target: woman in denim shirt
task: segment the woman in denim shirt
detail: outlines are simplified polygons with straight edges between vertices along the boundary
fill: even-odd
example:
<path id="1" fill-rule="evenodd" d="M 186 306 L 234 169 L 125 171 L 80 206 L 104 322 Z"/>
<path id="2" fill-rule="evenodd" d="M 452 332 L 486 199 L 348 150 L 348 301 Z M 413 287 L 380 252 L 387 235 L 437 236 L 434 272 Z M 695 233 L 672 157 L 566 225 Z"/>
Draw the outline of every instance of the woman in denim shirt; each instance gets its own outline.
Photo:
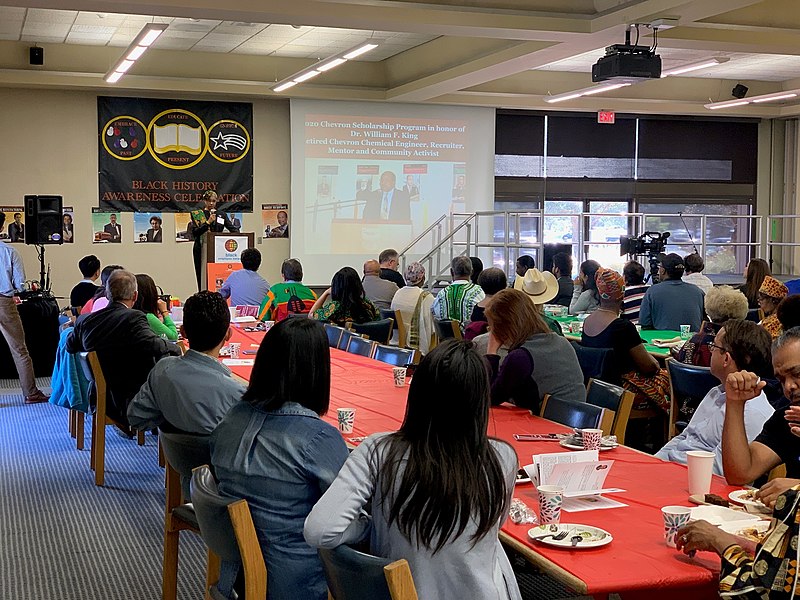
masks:
<path id="1" fill-rule="evenodd" d="M 339 430 L 319 418 L 328 410 L 330 390 L 330 356 L 327 338 L 320 323 L 309 319 L 287 319 L 276 324 L 266 335 L 257 353 L 249 387 L 240 403 L 232 408 L 215 430 L 211 439 L 211 457 L 221 492 L 248 501 L 264 556 L 268 574 L 268 596 L 270 600 L 326 600 L 327 588 L 322 567 L 315 548 L 310 547 L 303 538 L 303 523 L 311 509 L 335 478 L 349 454 Z M 218 589 L 229 597 L 240 565 L 223 564 Z"/>

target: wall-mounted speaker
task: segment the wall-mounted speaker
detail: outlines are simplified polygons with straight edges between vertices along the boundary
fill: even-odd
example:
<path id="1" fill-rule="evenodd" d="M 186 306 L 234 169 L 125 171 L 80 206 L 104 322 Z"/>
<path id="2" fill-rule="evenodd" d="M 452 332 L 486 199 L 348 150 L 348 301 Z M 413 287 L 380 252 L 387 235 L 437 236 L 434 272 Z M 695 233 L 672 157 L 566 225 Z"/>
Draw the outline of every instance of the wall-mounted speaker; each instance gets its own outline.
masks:
<path id="1" fill-rule="evenodd" d="M 746 95 L 750 88 L 741 84 L 737 84 L 731 91 L 731 95 L 735 98 L 739 99 L 743 99 Z"/>
<path id="2" fill-rule="evenodd" d="M 46 195 L 26 195 L 24 199 L 25 211 L 25 243 L 30 245 L 47 244 L 63 244 L 62 225 L 62 218 L 63 200 L 62 196 Z"/>
<path id="3" fill-rule="evenodd" d="M 29 47 L 29 61 L 30 65 L 40 66 L 44 64 L 44 49 L 40 47 Z"/>

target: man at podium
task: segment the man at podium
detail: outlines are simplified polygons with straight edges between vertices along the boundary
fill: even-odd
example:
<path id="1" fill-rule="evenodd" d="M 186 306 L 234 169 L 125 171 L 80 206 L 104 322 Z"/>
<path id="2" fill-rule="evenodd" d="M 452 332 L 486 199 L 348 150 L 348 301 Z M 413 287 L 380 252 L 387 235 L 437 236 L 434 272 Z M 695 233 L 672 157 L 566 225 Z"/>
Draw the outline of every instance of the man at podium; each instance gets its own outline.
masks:
<path id="1" fill-rule="evenodd" d="M 380 186 L 368 200 L 362 215 L 363 220 L 374 221 L 410 221 L 410 199 L 407 191 L 396 188 L 396 174 L 391 171 L 384 171 L 380 177 Z"/>
<path id="2" fill-rule="evenodd" d="M 217 212 L 216 207 L 218 196 L 214 190 L 208 190 L 203 194 L 204 210 L 198 210 L 190 212 L 190 220 L 186 230 L 190 238 L 194 240 L 193 254 L 198 290 L 201 291 L 202 279 L 201 275 L 203 244 L 206 232 L 210 231 L 219 233 L 226 229 L 233 233 L 238 233 L 240 229 L 235 226 L 224 212 Z"/>

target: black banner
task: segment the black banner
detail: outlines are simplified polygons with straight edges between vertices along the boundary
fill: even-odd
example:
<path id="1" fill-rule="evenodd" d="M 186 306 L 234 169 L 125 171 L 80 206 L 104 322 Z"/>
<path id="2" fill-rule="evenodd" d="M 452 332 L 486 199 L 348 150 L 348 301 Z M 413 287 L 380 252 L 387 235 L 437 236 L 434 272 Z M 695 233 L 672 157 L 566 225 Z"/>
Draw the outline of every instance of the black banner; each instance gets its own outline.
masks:
<path id="1" fill-rule="evenodd" d="M 99 155 L 99 208 L 131 212 L 186 212 L 202 208 L 202 194 L 208 190 L 216 190 L 220 209 L 231 212 L 253 212 L 252 104 L 125 98 L 98 97 Z"/>

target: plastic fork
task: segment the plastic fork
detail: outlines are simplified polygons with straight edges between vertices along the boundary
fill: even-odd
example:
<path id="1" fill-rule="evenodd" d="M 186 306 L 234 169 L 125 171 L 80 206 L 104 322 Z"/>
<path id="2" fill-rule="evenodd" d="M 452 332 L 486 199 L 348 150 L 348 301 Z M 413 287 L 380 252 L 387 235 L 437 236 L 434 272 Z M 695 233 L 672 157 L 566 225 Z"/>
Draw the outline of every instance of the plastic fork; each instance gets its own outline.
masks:
<path id="1" fill-rule="evenodd" d="M 565 530 L 555 534 L 549 534 L 533 538 L 531 539 L 535 541 L 539 541 L 551 537 L 555 541 L 563 540 L 569 535 L 570 531 Z"/>

